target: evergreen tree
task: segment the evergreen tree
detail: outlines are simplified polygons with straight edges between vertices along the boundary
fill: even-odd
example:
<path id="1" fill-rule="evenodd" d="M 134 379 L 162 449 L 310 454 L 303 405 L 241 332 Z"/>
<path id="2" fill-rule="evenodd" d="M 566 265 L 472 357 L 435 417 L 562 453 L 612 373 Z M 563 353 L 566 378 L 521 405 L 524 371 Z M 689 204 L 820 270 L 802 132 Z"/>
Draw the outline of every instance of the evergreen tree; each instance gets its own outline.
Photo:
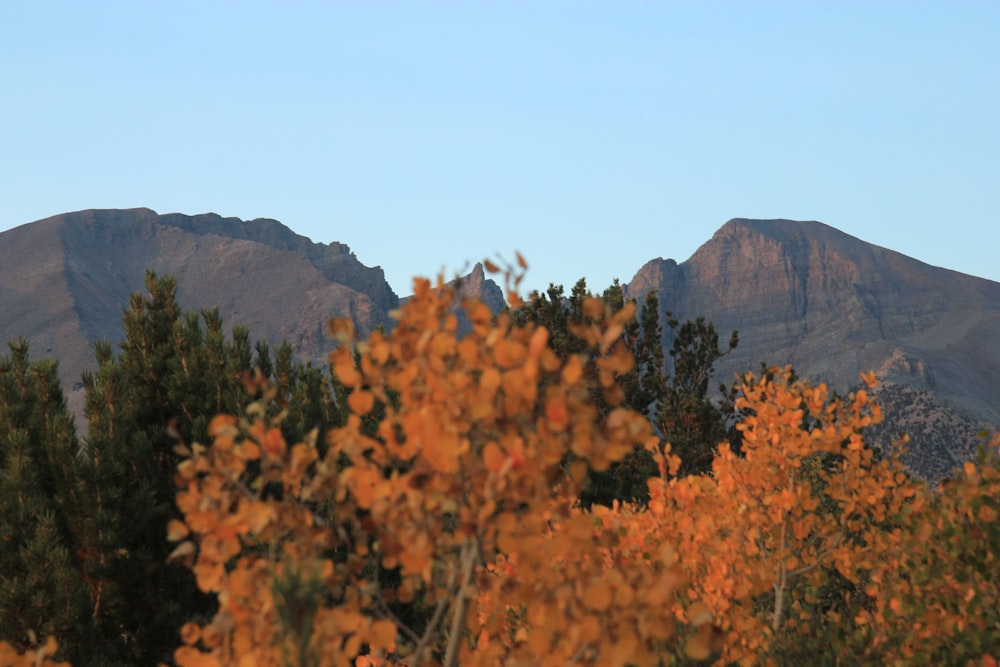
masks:
<path id="1" fill-rule="evenodd" d="M 74 426 L 59 383 L 56 363 L 48 361 L 29 361 L 27 341 L 9 344 L 11 355 L 0 357 L 0 638 L 24 650 L 42 637 L 55 636 L 69 640 L 60 653 L 60 658 L 77 658 L 71 647 L 87 641 L 89 596 L 78 574 L 72 527 L 81 510 L 77 453 L 78 447 Z"/>
<path id="2" fill-rule="evenodd" d="M 170 278 L 160 278 L 150 271 L 146 279 L 147 295 L 134 294 L 123 319 L 126 337 L 116 358 L 107 343 L 96 345 L 97 371 L 84 373 L 88 430 L 86 442 L 88 488 L 97 511 L 88 535 L 86 577 L 93 582 L 94 610 L 101 645 L 89 664 L 154 664 L 168 656 L 179 640 L 178 631 L 183 621 L 213 612 L 212 600 L 198 591 L 193 576 L 185 568 L 166 562 L 172 548 L 166 538 L 166 524 L 177 513 L 173 501 L 175 490 L 172 479 L 179 458 L 172 450 L 177 441 L 171 430 L 186 438 L 203 427 L 218 394 L 232 391 L 211 386 L 219 378 L 209 360 L 219 350 L 209 350 L 195 316 L 184 317 L 175 299 L 175 282 Z"/>
<path id="3" fill-rule="evenodd" d="M 622 338 L 634 357 L 636 366 L 617 381 L 624 394 L 624 405 L 643 414 L 651 414 L 662 397 L 665 386 L 663 372 L 664 356 L 662 348 L 657 295 L 653 291 L 647 295 L 639 315 L 623 331 Z M 549 344 L 559 356 L 564 357 L 574 354 L 584 354 L 587 358 L 586 372 L 596 376 L 597 369 L 593 362 L 597 355 L 597 349 L 588 349 L 586 343 L 572 333 L 574 327 L 590 323 L 584 311 L 584 301 L 595 296 L 588 288 L 584 279 L 580 279 L 566 298 L 562 286 L 550 285 L 545 294 L 535 292 L 515 315 L 515 322 L 531 321 L 549 329 Z M 648 498 L 647 479 L 658 472 L 650 453 L 638 448 L 603 472 L 590 471 L 588 484 L 580 496 L 581 503 L 587 507 L 593 504 L 611 505 L 615 500 L 644 503 Z M 613 312 L 618 312 L 629 302 L 619 281 L 615 280 L 600 296 L 611 308 Z M 603 413 L 607 408 L 602 397 L 595 395 L 595 401 Z"/>
<path id="4" fill-rule="evenodd" d="M 123 318 L 125 338 L 116 357 L 107 343 L 96 345 L 97 371 L 84 374 L 88 435 L 85 443 L 87 488 L 96 511 L 86 533 L 85 578 L 90 582 L 100 647 L 88 664 L 154 664 L 168 656 L 178 643 L 180 626 L 186 621 L 211 615 L 215 601 L 198 591 L 189 569 L 166 561 L 172 549 L 166 538 L 167 521 L 178 516 L 173 478 L 180 456 L 173 451 L 178 442 L 208 442 L 207 426 L 212 416 L 221 412 L 236 414 L 257 394 L 259 384 L 246 380 L 255 365 L 266 369 L 278 388 L 274 413 L 290 408 L 285 420 L 285 436 L 294 443 L 315 426 L 323 429 L 338 421 L 332 382 L 318 368 L 296 362 L 290 344 L 281 345 L 274 353 L 266 343 L 251 344 L 246 327 L 236 327 L 227 341 L 218 309 L 184 313 L 176 301 L 175 279 L 147 272 L 145 294 L 135 294 Z"/>
<path id="5" fill-rule="evenodd" d="M 669 354 L 672 360 L 673 372 L 656 415 L 655 424 L 663 438 L 670 443 L 672 452 L 682 460 L 678 475 L 701 474 L 710 471 L 717 445 L 723 441 L 731 441 L 738 451 L 737 433 L 731 428 L 729 411 L 716 406 L 707 395 L 717 360 L 738 346 L 738 332 L 733 330 L 726 350 L 719 348 L 719 338 L 713 323 L 702 317 L 682 323 L 667 312 L 668 325 L 675 335 Z M 720 386 L 724 406 L 733 403 L 725 386 Z"/>

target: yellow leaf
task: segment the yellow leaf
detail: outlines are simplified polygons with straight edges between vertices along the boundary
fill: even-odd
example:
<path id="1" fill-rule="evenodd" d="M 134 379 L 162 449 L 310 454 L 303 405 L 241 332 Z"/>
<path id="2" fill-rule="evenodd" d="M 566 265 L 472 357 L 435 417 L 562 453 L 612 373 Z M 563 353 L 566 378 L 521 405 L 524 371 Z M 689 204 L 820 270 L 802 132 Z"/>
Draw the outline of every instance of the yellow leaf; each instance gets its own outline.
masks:
<path id="1" fill-rule="evenodd" d="M 348 405 L 353 413 L 359 415 L 367 415 L 374 408 L 374 397 L 372 392 L 358 389 L 352 392 L 348 397 Z"/>
<path id="2" fill-rule="evenodd" d="M 583 373 L 583 367 L 579 356 L 573 355 L 568 360 L 562 370 L 562 381 L 564 385 L 571 385 L 576 383 L 581 377 Z"/>
<path id="3" fill-rule="evenodd" d="M 237 420 L 233 415 L 223 414 L 217 414 L 210 422 L 208 431 L 210 436 L 215 437 L 222 435 L 235 435 Z"/>
<path id="4" fill-rule="evenodd" d="M 489 442 L 484 448 L 482 453 L 484 464 L 487 470 L 494 473 L 499 472 L 502 468 L 506 457 L 496 442 Z"/>
<path id="5" fill-rule="evenodd" d="M 381 620 L 373 622 L 371 630 L 373 638 L 373 644 L 379 648 L 392 651 L 395 647 L 397 631 L 396 625 L 392 621 Z"/>
<path id="6" fill-rule="evenodd" d="M 195 547 L 192 541 L 185 541 L 176 547 L 167 558 L 168 561 L 179 559 L 194 553 Z"/>
<path id="7" fill-rule="evenodd" d="M 539 327 L 534 331 L 529 344 L 529 358 L 536 359 L 545 348 L 549 337 L 549 331 L 543 327 Z"/>
<path id="8" fill-rule="evenodd" d="M 260 501 L 253 501 L 250 506 L 247 513 L 247 525 L 250 531 L 254 533 L 258 533 L 266 527 L 274 515 L 274 511 L 267 503 Z"/>
<path id="9" fill-rule="evenodd" d="M 167 531 L 168 540 L 174 542 L 184 539 L 190 532 L 186 524 L 176 519 L 173 519 L 168 522 Z"/>
<path id="10" fill-rule="evenodd" d="M 605 580 L 601 580 L 593 583 L 587 587 L 583 597 L 583 602 L 585 606 L 594 611 L 601 612 L 605 611 L 610 606 L 612 599 L 612 592 L 610 584 Z"/>
<path id="11" fill-rule="evenodd" d="M 694 602 L 686 612 L 686 615 L 691 626 L 698 627 L 708 623 L 712 620 L 713 615 L 710 609 L 702 602 Z"/>

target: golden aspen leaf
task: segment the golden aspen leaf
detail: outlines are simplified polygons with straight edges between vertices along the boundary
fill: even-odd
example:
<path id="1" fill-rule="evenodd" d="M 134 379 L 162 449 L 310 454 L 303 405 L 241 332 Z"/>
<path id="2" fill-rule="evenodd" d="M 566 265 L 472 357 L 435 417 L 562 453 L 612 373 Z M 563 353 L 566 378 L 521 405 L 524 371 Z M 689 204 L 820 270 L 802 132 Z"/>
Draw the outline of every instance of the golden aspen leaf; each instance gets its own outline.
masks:
<path id="1" fill-rule="evenodd" d="M 689 624 L 694 627 L 699 627 L 712 621 L 713 615 L 710 609 L 703 602 L 695 602 L 686 610 L 686 614 Z"/>
<path id="2" fill-rule="evenodd" d="M 249 441 L 245 441 L 240 444 L 239 452 L 242 457 L 247 460 L 256 460 L 260 458 L 260 448 L 256 443 Z"/>
<path id="3" fill-rule="evenodd" d="M 454 354 L 456 349 L 456 340 L 453 334 L 444 332 L 440 332 L 432 336 L 428 352 L 435 357 L 445 357 Z"/>
<path id="4" fill-rule="evenodd" d="M 501 384 L 501 373 L 495 368 L 489 367 L 484 369 L 480 377 L 479 382 L 480 387 L 491 392 L 495 391 Z"/>
<path id="5" fill-rule="evenodd" d="M 567 427 L 569 419 L 569 413 L 567 409 L 566 403 L 562 396 L 556 395 L 547 400 L 545 406 L 546 423 L 551 431 L 558 432 L 563 430 Z"/>
<path id="6" fill-rule="evenodd" d="M 333 364 L 333 370 L 338 380 L 347 386 L 354 386 L 360 383 L 361 376 L 356 367 L 353 356 L 348 348 L 342 347 L 331 353 L 331 360 Z"/>
<path id="7" fill-rule="evenodd" d="M 189 645 L 193 645 L 197 643 L 201 636 L 201 629 L 198 624 L 189 622 L 183 625 L 180 632 L 182 643 Z"/>
<path id="8" fill-rule="evenodd" d="M 624 330 L 624 326 L 620 323 L 616 323 L 607 328 L 602 336 L 602 349 L 606 351 L 620 336 Z"/>
<path id="9" fill-rule="evenodd" d="M 526 353 L 526 348 L 522 344 L 506 339 L 501 339 L 494 345 L 494 358 L 495 362 L 499 368 L 504 369 L 511 368 L 519 364 L 524 360 Z"/>
<path id="10" fill-rule="evenodd" d="M 528 354 L 529 358 L 534 359 L 538 358 L 539 356 L 546 347 L 549 337 L 549 331 L 543 327 L 538 327 L 532 335 L 529 345 Z"/>
<path id="11" fill-rule="evenodd" d="M 380 620 L 373 623 L 371 629 L 373 640 L 373 644 L 380 648 L 390 650 L 394 649 L 396 640 L 397 632 L 396 626 L 392 621 Z"/>
<path id="12" fill-rule="evenodd" d="M 258 533 L 265 528 L 274 516 L 274 510 L 268 503 L 261 501 L 253 501 L 247 511 L 247 526 L 250 531 L 254 533 Z"/>
<path id="13" fill-rule="evenodd" d="M 223 414 L 217 414 L 210 422 L 208 431 L 210 436 L 214 438 L 223 435 L 234 435 L 238 432 L 236 428 L 237 420 L 233 415 Z"/>
<path id="14" fill-rule="evenodd" d="M 352 392 L 347 398 L 349 407 L 354 414 L 361 415 L 367 415 L 374 408 L 374 395 L 370 391 L 358 389 Z"/>
<path id="15" fill-rule="evenodd" d="M 285 440 L 279 428 L 272 428 L 267 430 L 262 439 L 261 444 L 263 451 L 271 457 L 279 457 L 283 455 L 285 451 L 286 445 Z"/>
<path id="16" fill-rule="evenodd" d="M 600 297 L 590 297 L 585 299 L 582 305 L 582 309 L 585 317 L 595 320 L 599 319 L 603 316 L 605 309 L 605 303 Z"/>
<path id="17" fill-rule="evenodd" d="M 573 354 L 567 361 L 562 370 L 561 376 L 563 384 L 568 385 L 574 384 L 582 377 L 583 371 L 583 366 L 579 356 Z"/>
<path id="18" fill-rule="evenodd" d="M 499 472 L 502 468 L 506 457 L 496 442 L 489 442 L 483 449 L 482 457 L 487 470 L 494 473 Z"/>
<path id="19" fill-rule="evenodd" d="M 173 519 L 168 522 L 167 531 L 167 537 L 169 541 L 178 541 L 184 539 L 190 532 L 186 524 L 176 519 Z"/>
<path id="20" fill-rule="evenodd" d="M 496 538 L 496 546 L 499 551 L 508 555 L 516 552 L 521 546 L 517 538 L 513 535 L 513 531 L 508 531 L 498 531 Z"/>
<path id="21" fill-rule="evenodd" d="M 494 263 L 488 259 L 483 260 L 483 265 L 486 271 L 494 274 L 499 273 L 501 269 Z"/>
<path id="22" fill-rule="evenodd" d="M 178 545 L 170 554 L 167 559 L 169 561 L 180 559 L 193 554 L 195 550 L 195 546 L 193 542 L 189 541 L 185 541 Z"/>
<path id="23" fill-rule="evenodd" d="M 515 256 L 519 267 L 524 270 L 528 270 L 528 265 L 525 259 L 520 252 L 515 251 Z"/>
<path id="24" fill-rule="evenodd" d="M 584 592 L 583 602 L 586 607 L 597 612 L 603 612 L 610 606 L 612 599 L 612 589 L 609 583 L 605 580 L 600 580 L 589 585 Z"/>

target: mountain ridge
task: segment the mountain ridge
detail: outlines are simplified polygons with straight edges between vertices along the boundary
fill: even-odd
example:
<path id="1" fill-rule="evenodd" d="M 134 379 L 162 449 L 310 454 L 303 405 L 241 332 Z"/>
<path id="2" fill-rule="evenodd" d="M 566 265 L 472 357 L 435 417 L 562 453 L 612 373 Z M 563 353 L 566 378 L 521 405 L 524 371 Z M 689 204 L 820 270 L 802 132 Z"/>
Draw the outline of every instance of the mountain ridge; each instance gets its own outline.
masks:
<path id="1" fill-rule="evenodd" d="M 824 381 L 842 393 L 857 385 L 860 371 L 875 370 L 880 382 L 875 394 L 899 394 L 893 387 L 904 386 L 933 395 L 943 420 L 968 424 L 956 448 L 969 453 L 981 425 L 1000 425 L 1000 353 L 981 343 L 995 338 L 1000 322 L 1000 284 L 927 264 L 888 249 L 867 243 L 817 221 L 732 219 L 682 263 L 661 258 L 647 262 L 627 285 L 628 296 L 640 298 L 655 288 L 662 307 L 682 319 L 703 315 L 712 320 L 720 331 L 740 330 L 740 346 L 717 365 L 724 380 L 764 362 L 793 366 L 800 375 Z M 918 415 L 905 409 L 905 401 L 896 401 L 899 408 L 881 431 L 881 445 L 888 446 L 894 434 L 917 422 Z M 948 471 L 934 467 L 934 476 Z M 938 442 L 926 446 L 941 449 Z"/>
<path id="2" fill-rule="evenodd" d="M 5 340 L 28 336 L 34 356 L 57 356 L 69 403 L 77 415 L 81 415 L 83 399 L 80 372 L 94 365 L 92 345 L 99 340 L 120 341 L 122 315 L 131 294 L 142 291 L 146 269 L 177 278 L 177 300 L 187 311 L 217 306 L 227 327 L 246 325 L 253 336 L 274 343 L 289 340 L 302 358 L 323 361 L 332 344 L 326 333 L 326 322 L 333 316 L 352 317 L 361 336 L 393 323 L 389 315 L 401 301 L 385 280 L 382 268 L 364 266 L 345 243 L 318 244 L 273 220 L 226 218 L 213 213 L 190 216 L 174 213 L 160 215 L 149 208 L 95 209 L 59 214 L 0 233 L 0 307 L 6 316 L 0 323 L 0 335 Z M 503 296 L 496 283 L 481 276 L 476 284 L 482 296 L 494 303 Z"/>
<path id="3" fill-rule="evenodd" d="M 739 329 L 741 345 L 718 363 L 719 378 L 726 381 L 763 363 L 793 366 L 800 374 L 844 392 L 857 384 L 859 371 L 876 370 L 880 392 L 898 411 L 878 432 L 883 447 L 908 426 L 924 439 L 914 460 L 927 476 L 938 476 L 975 449 L 975 433 L 984 425 L 1000 425 L 1000 352 L 990 348 L 1000 326 L 1000 284 L 931 265 L 856 238 L 818 221 L 733 219 L 723 225 L 684 262 L 660 258 L 646 262 L 626 285 L 627 295 L 639 298 L 656 289 L 662 310 L 684 319 L 706 316 L 724 334 Z M 267 217 L 246 221 L 211 213 L 190 216 L 142 209 L 93 209 L 62 214 L 0 232 L 0 337 L 29 337 L 34 356 L 57 356 L 70 403 L 79 411 L 82 400 L 78 373 L 94 364 L 91 346 L 96 340 L 121 340 L 121 317 L 130 294 L 142 290 L 146 268 L 176 276 L 179 302 L 186 310 L 217 306 L 227 326 L 246 325 L 254 337 L 276 342 L 287 338 L 304 358 L 321 360 L 330 347 L 324 327 L 331 315 L 352 317 L 361 335 L 392 323 L 389 313 L 402 303 L 378 266 L 364 266 L 345 243 L 316 243 Z M 505 305 L 501 289 L 476 265 L 462 280 L 463 289 L 480 296 L 496 311 Z M 921 405 L 925 415 L 906 406 Z"/>

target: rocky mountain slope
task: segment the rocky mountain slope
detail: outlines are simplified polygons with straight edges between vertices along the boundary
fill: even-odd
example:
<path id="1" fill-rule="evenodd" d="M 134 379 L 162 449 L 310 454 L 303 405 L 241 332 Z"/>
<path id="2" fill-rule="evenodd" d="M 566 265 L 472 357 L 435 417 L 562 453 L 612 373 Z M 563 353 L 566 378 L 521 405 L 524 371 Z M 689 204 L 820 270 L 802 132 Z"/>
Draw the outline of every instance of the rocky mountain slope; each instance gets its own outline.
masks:
<path id="1" fill-rule="evenodd" d="M 706 316 L 725 337 L 732 328 L 740 330 L 740 346 L 719 365 L 719 379 L 726 381 L 763 363 L 793 365 L 800 374 L 845 391 L 856 385 L 861 370 L 876 370 L 887 422 L 871 434 L 886 446 L 902 431 L 912 435 L 908 463 L 923 475 L 937 478 L 974 453 L 982 426 L 1000 425 L 1000 284 L 930 266 L 887 249 L 871 245 L 818 222 L 736 219 L 727 223 L 687 261 L 656 259 L 644 265 L 627 285 L 629 295 L 638 297 L 655 288 L 663 308 L 683 319 Z M 34 356 L 57 356 L 71 405 L 78 411 L 82 403 L 79 373 L 93 364 L 92 343 L 100 339 L 121 340 L 121 315 L 130 294 L 142 290 L 146 268 L 177 277 L 179 302 L 188 310 L 217 305 L 227 325 L 245 324 L 255 338 L 292 342 L 303 358 L 322 359 L 330 347 L 325 325 L 330 316 L 351 316 L 362 334 L 390 321 L 388 313 L 401 303 L 380 269 L 363 266 L 346 245 L 314 243 L 271 219 L 246 221 L 214 215 L 160 215 L 147 209 L 81 211 L 49 218 L 0 233 L 0 340 L 28 336 Z M 496 311 L 504 306 L 501 290 L 477 265 L 462 281 L 463 289 L 480 295 Z"/>
<path id="2" fill-rule="evenodd" d="M 791 364 L 801 376 L 825 381 L 842 392 L 857 384 L 860 371 L 875 370 L 888 421 L 875 433 L 883 445 L 904 431 L 911 435 L 909 464 L 926 476 L 939 477 L 975 451 L 981 426 L 1000 423 L 1000 284 L 928 265 L 884 248 L 872 245 L 818 222 L 731 219 L 686 262 L 658 259 L 646 263 L 628 284 L 628 294 L 640 297 L 655 288 L 662 307 L 683 319 L 703 315 L 712 320 L 724 336 L 732 329 L 740 330 L 740 346 L 719 365 L 724 380 L 761 364 Z"/>
<path id="3" fill-rule="evenodd" d="M 142 291 L 146 268 L 177 277 L 179 303 L 188 310 L 217 305 L 228 329 L 239 323 L 248 326 L 252 336 L 276 343 L 288 339 L 303 358 L 322 360 L 330 348 L 325 325 L 332 316 L 351 316 L 362 334 L 391 323 L 388 313 L 399 306 L 399 298 L 385 281 L 382 269 L 363 266 L 346 245 L 315 243 L 271 219 L 246 221 L 209 214 L 190 216 L 175 214 L 160 215 L 150 209 L 92 210 L 63 214 L 0 233 L 0 341 L 26 336 L 31 342 L 33 356 L 54 356 L 60 360 L 60 370 L 71 406 L 78 412 L 83 401 L 79 381 L 81 371 L 94 365 L 91 343 L 103 339 L 116 342 L 122 338 L 121 319 L 131 293 Z M 482 267 L 476 267 L 463 283 L 494 305 L 504 299 L 498 286 L 483 276 Z"/>

